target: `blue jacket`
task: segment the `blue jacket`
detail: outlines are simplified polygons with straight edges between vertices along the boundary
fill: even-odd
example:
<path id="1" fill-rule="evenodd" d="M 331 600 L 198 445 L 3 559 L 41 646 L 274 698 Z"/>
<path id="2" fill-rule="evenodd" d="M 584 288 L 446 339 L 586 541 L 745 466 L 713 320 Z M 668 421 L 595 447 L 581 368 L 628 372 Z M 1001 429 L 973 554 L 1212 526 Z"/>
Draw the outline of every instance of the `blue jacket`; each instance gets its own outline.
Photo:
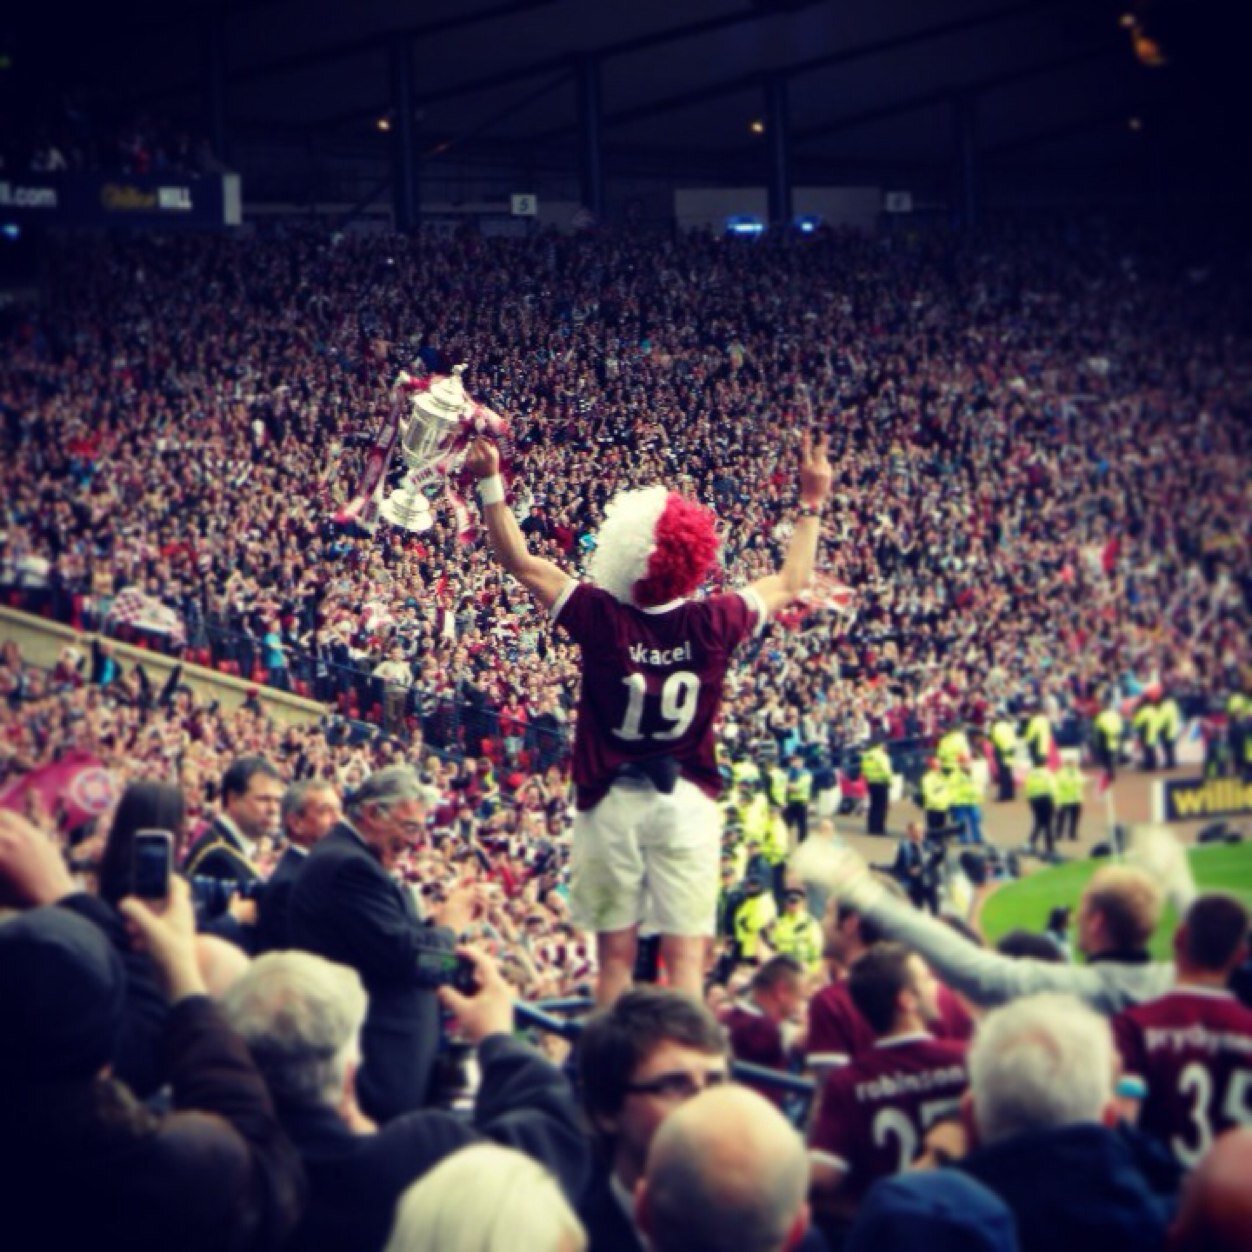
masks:
<path id="1" fill-rule="evenodd" d="M 1021 1134 L 972 1152 L 960 1166 L 1002 1198 L 1017 1218 L 1021 1252 L 1153 1252 L 1161 1248 L 1174 1206 L 1174 1198 L 1155 1194 L 1138 1167 L 1127 1138 L 1103 1125 L 1089 1123 Z"/>

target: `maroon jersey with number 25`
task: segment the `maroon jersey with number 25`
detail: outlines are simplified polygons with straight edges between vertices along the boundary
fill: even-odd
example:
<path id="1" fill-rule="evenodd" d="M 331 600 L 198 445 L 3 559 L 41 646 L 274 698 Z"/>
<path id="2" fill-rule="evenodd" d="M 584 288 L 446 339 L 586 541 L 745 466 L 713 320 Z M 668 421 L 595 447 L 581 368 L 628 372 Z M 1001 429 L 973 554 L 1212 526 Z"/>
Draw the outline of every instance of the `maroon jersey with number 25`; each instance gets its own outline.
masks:
<path id="1" fill-rule="evenodd" d="M 923 1032 L 879 1041 L 849 1064 L 832 1072 L 825 1081 L 819 1111 L 810 1139 L 811 1156 L 845 1171 L 844 1187 L 849 1196 L 859 1200 L 874 1180 L 903 1171 L 914 1160 L 928 1126 L 954 1112 L 967 1085 L 964 1043 L 936 1039 Z"/>
<path id="2" fill-rule="evenodd" d="M 605 591 L 589 583 L 572 582 L 552 609 L 552 618 L 580 647 L 582 674 L 571 768 L 579 810 L 592 809 L 606 794 L 621 766 L 671 754 L 677 761 L 681 775 L 715 798 L 722 784 L 716 763 L 714 729 L 722 698 L 724 680 L 734 649 L 763 623 L 765 616 L 760 599 L 749 589 L 645 609 L 625 605 Z"/>

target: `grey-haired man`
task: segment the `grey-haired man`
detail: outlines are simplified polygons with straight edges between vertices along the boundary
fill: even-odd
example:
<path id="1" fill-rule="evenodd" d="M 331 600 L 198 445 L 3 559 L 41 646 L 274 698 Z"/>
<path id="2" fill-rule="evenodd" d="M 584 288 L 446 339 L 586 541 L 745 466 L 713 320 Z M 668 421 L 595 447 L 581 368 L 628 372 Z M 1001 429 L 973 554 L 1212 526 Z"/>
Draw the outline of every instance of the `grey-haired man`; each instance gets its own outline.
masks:
<path id="1" fill-rule="evenodd" d="M 293 886 L 287 913 L 291 944 L 357 970 L 369 996 L 369 1009 L 362 1036 L 363 1061 L 356 1086 L 365 1114 L 381 1123 L 424 1105 L 439 1037 L 439 1013 L 434 991 L 420 984 L 419 955 L 432 949 L 451 951 L 458 933 L 469 922 L 468 903 L 457 892 L 445 902 L 434 926 L 418 916 L 411 892 L 391 875 L 402 855 L 420 840 L 426 828 L 426 790 L 410 767 L 400 766 L 374 772 L 346 799 L 345 816 L 310 853 Z"/>

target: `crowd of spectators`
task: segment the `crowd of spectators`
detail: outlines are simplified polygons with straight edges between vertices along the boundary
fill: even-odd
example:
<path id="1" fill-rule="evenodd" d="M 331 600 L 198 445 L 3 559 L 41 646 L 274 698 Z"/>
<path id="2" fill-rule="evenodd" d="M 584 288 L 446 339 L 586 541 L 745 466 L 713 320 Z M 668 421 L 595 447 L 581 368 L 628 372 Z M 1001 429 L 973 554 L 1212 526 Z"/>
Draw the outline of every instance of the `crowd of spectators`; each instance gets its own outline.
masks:
<path id="1" fill-rule="evenodd" d="M 106 686 L 90 683 L 69 661 L 49 672 L 23 663 L 14 645 L 5 645 L 0 670 L 0 696 L 5 702 L 0 751 L 0 786 L 54 765 L 69 748 L 111 773 L 115 797 L 129 784 L 148 779 L 172 779 L 182 790 L 186 815 L 176 852 L 184 856 L 221 808 L 221 777 L 234 758 L 260 756 L 280 763 L 287 779 L 325 779 L 339 794 L 347 794 L 377 769 L 406 764 L 417 770 L 430 799 L 430 837 L 403 856 L 395 870 L 432 907 L 466 883 L 480 887 L 482 899 L 473 937 L 500 960 L 506 977 L 529 999 L 584 994 L 594 965 L 589 941 L 568 925 L 564 893 L 568 846 L 567 783 L 559 771 L 523 777 L 498 774 L 486 757 L 458 762 L 424 751 L 420 743 L 374 734 L 356 741 L 319 725 L 282 727 L 256 698 L 232 712 L 194 695 L 176 676 L 157 692 L 137 666 Z M 34 787 L 23 795 L 26 814 L 59 839 L 73 863 L 93 874 L 100 866 L 111 807 L 94 820 L 47 803 Z M 267 878 L 286 844 L 275 826 L 257 849 L 257 869 Z"/>
<path id="2" fill-rule="evenodd" d="M 429 241 L 284 230 L 277 238 L 120 240 L 65 245 L 51 261 L 46 304 L 6 326 L 0 447 L 9 467 L 0 566 L 11 601 L 90 627 L 106 625 L 115 596 L 132 584 L 181 615 L 184 656 L 337 704 L 345 715 L 379 721 L 392 709 L 438 748 L 478 755 L 487 737 L 551 762 L 573 699 L 572 655 L 476 547 L 459 546 L 450 509 L 423 535 L 335 526 L 399 369 L 468 361 L 470 390 L 513 422 L 517 448 L 514 487 L 532 545 L 576 568 L 615 489 L 660 480 L 714 503 L 726 525 L 725 580 L 736 585 L 771 565 L 785 537 L 787 504 L 777 453 L 799 422 L 821 421 L 832 429 L 836 492 L 814 603 L 771 632 L 731 683 L 724 734 L 730 744 L 767 738 L 837 750 L 877 732 L 896 738 L 933 732 L 953 714 L 977 722 L 1042 701 L 1054 724 L 1160 681 L 1180 695 L 1217 696 L 1240 687 L 1248 661 L 1247 460 L 1250 366 L 1237 270 L 1089 229 L 961 244 L 944 237 L 826 235 L 775 243 L 625 237 Z"/>
<path id="3" fill-rule="evenodd" d="M 175 876 L 164 911 L 129 897 L 109 876 L 140 821 L 134 804 L 71 823 L 65 795 L 26 790 L 26 821 L 0 808 L 0 924 L 0 1126 L 29 1148 L 9 1196 L 18 1247 L 109 1233 L 136 1246 L 339 1247 L 518 1246 L 558 1249 L 877 1247 L 1142 1248 L 1246 1247 L 1247 1099 L 1252 1020 L 1225 988 L 1247 950 L 1248 912 L 1228 896 L 1181 899 L 1173 963 L 1148 958 L 1163 893 L 1144 868 L 1104 868 L 1077 908 L 1078 964 L 1045 935 L 991 953 L 965 918 L 929 919 L 868 873 L 815 812 L 806 885 L 785 862 L 751 873 L 758 848 L 732 846 L 723 902 L 741 885 L 784 906 L 697 1001 L 640 987 L 592 1017 L 572 1058 L 546 1033 L 547 1058 L 509 1035 L 513 1002 L 581 994 L 595 973 L 587 940 L 564 920 L 570 798 L 556 735 L 570 717 L 574 656 L 443 512 L 430 533 L 362 532 L 335 524 L 400 366 L 471 361 L 471 389 L 515 424 L 515 486 L 531 545 L 576 568 L 615 488 L 662 479 L 715 503 L 728 531 L 724 578 L 733 585 L 776 565 L 788 508 L 778 451 L 798 423 L 830 419 L 837 489 L 814 603 L 770 631 L 733 676 L 722 733 L 731 761 L 757 741 L 836 750 L 874 734 L 902 737 L 1041 705 L 1055 722 L 1156 682 L 1207 698 L 1247 685 L 1249 365 L 1236 275 L 1087 233 L 962 245 L 897 235 L 744 245 L 706 238 L 422 242 L 290 232 L 274 239 L 117 240 L 67 244 L 53 257 L 47 305 L 9 322 L 0 381 L 7 490 L 0 561 L 11 602 L 94 630 L 131 585 L 181 615 L 181 659 L 225 664 L 257 684 L 235 711 L 116 660 L 106 631 L 44 672 L 7 645 L 0 656 L 0 783 L 40 774 L 78 752 L 124 787 L 172 783 L 186 814 L 167 819 L 191 884 Z M 448 1040 L 470 1049 L 467 1112 L 371 1105 L 362 1079 L 386 1056 L 396 951 L 437 933 L 473 966 L 472 985 L 439 990 Z M 227 780 L 256 760 L 283 785 L 320 778 L 331 800 L 292 886 L 292 945 L 255 956 L 256 913 L 293 844 L 305 790 L 242 808 Z M 731 1058 L 806 1072 L 819 1091 L 803 1140 L 785 1082 L 723 1092 Z M 251 876 L 225 910 L 206 906 L 191 858 L 215 839 Z M 329 700 L 340 715 L 306 727 L 279 725 L 265 705 L 266 681 Z M 463 1179 L 486 1138 L 539 1162 L 491 1157 L 500 1188 L 467 1205 Z M 402 993 L 432 995 L 405 963 Z"/>
<path id="4" fill-rule="evenodd" d="M 1232 1250 L 1246 1246 L 1252 1224 L 1246 1193 L 1252 1012 L 1235 997 L 1249 954 L 1249 911 L 1234 895 L 1196 893 L 1158 854 L 1100 868 L 1082 893 L 1076 939 L 1087 964 L 1067 963 L 1050 937 L 988 951 L 974 925 L 927 918 L 854 855 L 814 832 L 793 868 L 829 891 L 817 964 L 764 950 L 702 1002 L 670 989 L 637 986 L 587 1020 L 572 1054 L 526 1040 L 514 999 L 561 987 L 561 963 L 542 969 L 508 920 L 515 896 L 479 854 L 487 839 L 449 837 L 443 792 L 405 764 L 374 770 L 343 797 L 328 783 L 313 831 L 297 818 L 312 792 L 301 782 L 281 795 L 286 857 L 298 852 L 290 894 L 275 897 L 272 835 L 282 785 L 274 765 L 255 755 L 233 760 L 220 781 L 212 835 L 257 876 L 231 931 L 205 923 L 196 850 L 178 804 L 151 783 L 131 783 L 101 830 L 67 847 L 33 821 L 0 808 L 0 992 L 9 1023 L 0 1045 L 0 1123 L 27 1148 L 4 1190 L 16 1248 L 98 1234 L 137 1246 L 350 1249 L 523 1246 L 549 1250 L 920 1248 Z M 396 996 L 437 998 L 445 1018 L 423 1027 L 449 1060 L 387 1108 L 373 1083 L 397 1081 L 412 1045 L 390 1006 Z M 189 878 L 173 875 L 161 899 L 142 899 L 126 867 L 145 827 L 160 819 L 170 831 Z M 1180 910 L 1171 963 L 1148 956 L 1168 894 Z M 559 914 L 559 888 L 522 888 L 526 924 Z M 419 974 L 455 945 L 469 979 L 431 983 Z M 263 951 L 256 919 L 275 907 L 288 911 L 287 938 Z M 468 1205 L 464 1179 L 480 1166 L 493 1169 L 490 1194 Z M 243 713 L 219 724 L 218 747 L 258 724 Z M 174 713 L 188 696 L 171 684 L 157 706 Z M 814 1083 L 810 1117 L 786 1093 Z M 74 699 L 32 691 L 34 706 Z M 53 1202 L 67 1184 L 80 1203 Z"/>

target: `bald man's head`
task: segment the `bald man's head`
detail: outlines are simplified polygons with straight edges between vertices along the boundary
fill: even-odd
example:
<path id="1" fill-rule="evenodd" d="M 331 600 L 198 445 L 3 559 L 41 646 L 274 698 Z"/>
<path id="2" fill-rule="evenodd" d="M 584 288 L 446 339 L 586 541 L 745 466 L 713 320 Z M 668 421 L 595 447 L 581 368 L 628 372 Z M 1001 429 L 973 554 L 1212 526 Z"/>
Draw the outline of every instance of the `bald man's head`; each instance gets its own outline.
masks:
<path id="1" fill-rule="evenodd" d="M 708 1089 L 683 1104 L 662 1123 L 651 1144 L 645 1173 L 637 1192 L 638 1217 L 656 1252 L 778 1252 L 793 1245 L 807 1226 L 808 1161 L 802 1140 L 773 1104 L 747 1088 L 732 1085 Z"/>
<path id="2" fill-rule="evenodd" d="M 1252 1128 L 1232 1129 L 1221 1136 L 1197 1167 L 1185 1188 L 1179 1215 L 1168 1240 L 1169 1252 L 1243 1252 L 1252 1247 L 1252 1160 Z"/>

